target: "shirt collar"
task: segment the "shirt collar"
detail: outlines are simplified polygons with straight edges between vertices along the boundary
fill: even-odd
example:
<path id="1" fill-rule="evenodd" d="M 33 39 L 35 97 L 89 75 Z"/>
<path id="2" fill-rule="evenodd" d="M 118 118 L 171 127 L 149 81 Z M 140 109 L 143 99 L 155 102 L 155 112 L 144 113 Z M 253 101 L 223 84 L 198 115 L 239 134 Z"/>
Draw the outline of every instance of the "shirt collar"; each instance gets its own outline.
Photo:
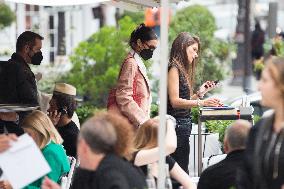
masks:
<path id="1" fill-rule="evenodd" d="M 143 61 L 139 55 L 140 54 L 136 53 L 132 48 L 130 52 L 132 54 L 138 65 L 142 70 L 145 74 L 147 72 L 146 67 Z"/>

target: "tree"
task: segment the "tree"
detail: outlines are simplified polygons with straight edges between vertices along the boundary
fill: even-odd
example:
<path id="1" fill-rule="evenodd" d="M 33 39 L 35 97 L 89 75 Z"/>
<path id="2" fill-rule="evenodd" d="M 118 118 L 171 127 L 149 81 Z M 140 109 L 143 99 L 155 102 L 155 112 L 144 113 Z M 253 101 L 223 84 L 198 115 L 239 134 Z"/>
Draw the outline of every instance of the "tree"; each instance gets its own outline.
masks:
<path id="1" fill-rule="evenodd" d="M 214 38 L 214 33 L 217 29 L 214 16 L 212 14 L 206 7 L 198 5 L 193 5 L 178 11 L 172 20 L 169 33 L 170 42 L 172 42 L 175 38 L 180 32 L 188 32 L 199 37 L 201 41 L 201 57 L 198 64 L 196 77 L 195 82 L 196 86 L 201 85 L 204 81 L 209 80 L 220 80 L 224 79 L 225 75 L 224 66 L 227 62 L 230 49 L 230 44 L 228 43 Z"/>
<path id="2" fill-rule="evenodd" d="M 85 96 L 85 99 L 91 104 L 97 107 L 105 107 L 109 90 L 115 85 L 120 67 L 129 49 L 128 44 L 130 33 L 135 29 L 136 25 L 127 15 L 119 21 L 119 28 L 103 26 L 97 33 L 95 33 L 86 41 L 81 42 L 75 50 L 74 54 L 70 57 L 73 67 L 69 73 L 64 77 L 62 79 L 76 87 L 79 94 Z"/>
<path id="3" fill-rule="evenodd" d="M 15 19 L 15 15 L 13 11 L 11 10 L 9 6 L 5 4 L 0 2 L 0 30 L 12 24 L 12 23 Z"/>

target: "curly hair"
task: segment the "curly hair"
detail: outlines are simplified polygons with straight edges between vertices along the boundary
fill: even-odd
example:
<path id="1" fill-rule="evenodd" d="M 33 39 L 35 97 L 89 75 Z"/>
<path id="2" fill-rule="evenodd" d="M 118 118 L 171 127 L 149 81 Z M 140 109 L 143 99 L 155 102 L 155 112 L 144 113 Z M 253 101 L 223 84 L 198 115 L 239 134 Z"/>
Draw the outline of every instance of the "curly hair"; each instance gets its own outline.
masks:
<path id="1" fill-rule="evenodd" d="M 55 99 L 58 109 L 61 109 L 66 107 L 67 114 L 69 118 L 72 118 L 73 115 L 75 110 L 76 110 L 76 101 L 74 96 L 61 93 L 57 92 L 54 92 L 52 98 Z"/>

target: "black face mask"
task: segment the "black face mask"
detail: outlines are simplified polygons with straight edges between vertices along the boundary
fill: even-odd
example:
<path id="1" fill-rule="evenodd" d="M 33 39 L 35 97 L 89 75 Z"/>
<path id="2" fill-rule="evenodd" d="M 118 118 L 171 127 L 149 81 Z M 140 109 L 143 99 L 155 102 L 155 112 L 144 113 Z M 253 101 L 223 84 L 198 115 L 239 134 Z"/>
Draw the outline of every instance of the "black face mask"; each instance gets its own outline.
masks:
<path id="1" fill-rule="evenodd" d="M 42 60 L 43 60 L 42 52 L 40 51 L 36 53 L 31 57 L 31 63 L 34 65 L 40 65 Z"/>
<path id="2" fill-rule="evenodd" d="M 144 60 L 148 60 L 152 58 L 154 50 L 155 49 L 143 49 L 142 51 L 141 49 L 140 55 Z"/>

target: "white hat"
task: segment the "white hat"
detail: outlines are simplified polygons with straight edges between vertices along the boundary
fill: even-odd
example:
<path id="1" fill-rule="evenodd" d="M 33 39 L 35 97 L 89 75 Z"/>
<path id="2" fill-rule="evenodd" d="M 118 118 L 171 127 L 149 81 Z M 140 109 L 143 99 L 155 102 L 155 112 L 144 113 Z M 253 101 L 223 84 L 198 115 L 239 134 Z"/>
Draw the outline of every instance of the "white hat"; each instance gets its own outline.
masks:
<path id="1" fill-rule="evenodd" d="M 64 83 L 56 83 L 54 88 L 54 92 L 57 92 L 69 95 L 75 96 L 76 94 L 76 88 L 74 86 Z"/>

